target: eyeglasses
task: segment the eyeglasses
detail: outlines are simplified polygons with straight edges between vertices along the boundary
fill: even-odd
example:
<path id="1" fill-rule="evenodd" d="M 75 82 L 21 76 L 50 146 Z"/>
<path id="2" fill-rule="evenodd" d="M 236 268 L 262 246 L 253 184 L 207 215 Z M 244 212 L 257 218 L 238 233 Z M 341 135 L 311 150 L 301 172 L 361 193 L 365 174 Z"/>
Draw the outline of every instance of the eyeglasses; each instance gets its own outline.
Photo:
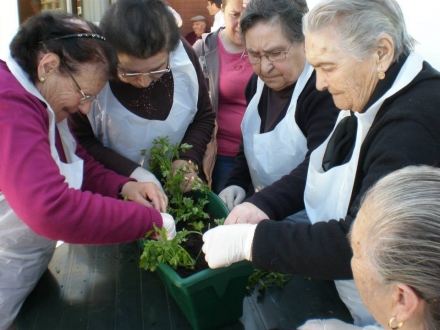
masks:
<path id="1" fill-rule="evenodd" d="M 84 104 L 92 102 L 98 99 L 98 96 L 94 95 L 85 94 L 83 90 L 80 87 L 74 78 L 71 72 L 64 61 L 61 62 L 72 80 L 77 89 L 77 90 L 82 96 L 82 98 L 80 100 L 80 104 Z"/>
<path id="2" fill-rule="evenodd" d="M 121 70 L 123 69 L 118 68 L 118 74 L 123 78 L 129 79 L 134 78 L 136 78 L 140 76 L 149 76 L 153 79 L 157 79 L 158 78 L 162 75 L 171 71 L 169 63 L 169 59 L 168 61 L 165 69 L 161 70 L 154 71 L 143 73 L 126 73 Z"/>
<path id="3" fill-rule="evenodd" d="M 241 59 L 253 65 L 258 64 L 261 62 L 261 58 L 264 56 L 268 61 L 273 62 L 281 61 L 285 59 L 292 46 L 295 43 L 292 43 L 286 51 L 277 51 L 269 53 L 264 54 L 260 54 L 248 53 L 246 48 L 244 51 L 242 55 L 241 54 Z"/>

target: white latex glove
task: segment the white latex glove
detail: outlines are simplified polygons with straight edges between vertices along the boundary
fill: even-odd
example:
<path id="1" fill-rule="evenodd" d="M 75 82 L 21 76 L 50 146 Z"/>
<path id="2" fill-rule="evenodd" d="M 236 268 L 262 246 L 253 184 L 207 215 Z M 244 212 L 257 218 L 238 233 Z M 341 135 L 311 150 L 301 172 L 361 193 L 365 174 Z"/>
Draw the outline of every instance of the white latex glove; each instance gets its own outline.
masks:
<path id="1" fill-rule="evenodd" d="M 268 215 L 266 214 L 252 203 L 245 202 L 241 204 L 233 208 L 233 209 L 227 217 L 224 223 L 225 225 L 236 224 L 241 224 L 246 223 L 257 224 L 263 220 L 269 219 Z"/>
<path id="2" fill-rule="evenodd" d="M 230 211 L 237 205 L 241 203 L 245 198 L 246 197 L 246 193 L 244 189 L 236 185 L 231 185 L 221 191 L 218 196 L 222 199 L 222 201 L 226 204 Z"/>
<path id="3" fill-rule="evenodd" d="M 138 167 L 131 173 L 130 177 L 138 181 L 139 182 L 150 182 L 156 184 L 161 191 L 163 192 L 163 188 L 160 182 L 153 173 L 152 173 L 144 168 L 140 167 Z"/>
<path id="4" fill-rule="evenodd" d="M 165 228 L 167 233 L 167 239 L 169 240 L 173 239 L 176 235 L 176 229 L 175 222 L 173 218 L 170 214 L 166 213 L 161 213 L 163 222 L 163 228 Z"/>
<path id="5" fill-rule="evenodd" d="M 238 224 L 240 225 L 226 226 L 218 226 L 206 232 L 203 236 L 204 245 L 203 245 L 202 250 L 205 254 L 205 259 L 208 263 L 209 267 L 214 269 L 231 265 L 233 263 L 245 260 L 251 260 L 251 251 L 256 225 L 248 224 Z"/>
<path id="6" fill-rule="evenodd" d="M 325 319 L 327 320 L 319 319 L 315 319 L 313 320 L 309 320 L 304 324 L 302 326 L 298 327 L 298 330 L 361 330 L 362 328 L 355 326 L 351 324 L 348 324 L 336 319 Z"/>

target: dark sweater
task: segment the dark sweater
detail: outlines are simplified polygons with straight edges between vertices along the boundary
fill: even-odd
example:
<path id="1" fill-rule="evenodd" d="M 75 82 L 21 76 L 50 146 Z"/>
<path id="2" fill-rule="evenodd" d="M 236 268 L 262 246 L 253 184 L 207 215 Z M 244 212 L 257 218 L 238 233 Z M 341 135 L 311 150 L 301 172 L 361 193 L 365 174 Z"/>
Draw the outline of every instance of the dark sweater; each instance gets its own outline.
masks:
<path id="1" fill-rule="evenodd" d="M 332 220 L 311 225 L 303 223 L 295 224 L 265 220 L 259 223 L 254 236 L 252 253 L 254 267 L 261 269 L 268 269 L 325 279 L 352 279 L 350 264 L 352 254 L 347 235 L 359 208 L 361 198 L 370 187 L 382 177 L 398 169 L 412 165 L 425 165 L 438 166 L 440 157 L 440 74 L 425 62 L 423 69 L 408 86 L 389 98 L 382 104 L 362 145 L 348 213 L 345 219 Z M 295 192 L 297 185 L 291 184 L 291 194 L 282 191 L 274 192 L 274 198 L 286 201 L 291 197 L 291 204 L 296 204 L 299 193 Z"/>
<path id="2" fill-rule="evenodd" d="M 331 95 L 326 91 L 319 91 L 315 88 L 316 80 L 316 74 L 314 71 L 298 98 L 295 119 L 298 126 L 306 138 L 308 151 L 303 162 L 296 167 L 291 172 L 246 200 L 265 212 L 270 218 L 280 220 L 297 211 L 305 208 L 303 198 L 310 154 L 315 149 L 328 137 L 334 125 L 339 112 L 333 102 Z M 251 184 L 251 179 L 247 162 L 242 145 L 236 157 L 234 168 L 225 186 L 237 185 L 247 190 Z M 268 87 L 264 86 L 258 109 L 262 120 L 261 127 L 265 126 L 265 115 L 267 111 Z M 254 74 L 249 81 L 245 91 L 247 103 L 249 103 L 256 91 L 258 77 Z M 287 108 L 279 115 L 278 123 L 284 118 Z M 288 215 L 283 214 L 283 210 L 289 210 Z M 265 133 L 262 128 L 260 132 Z"/>
<path id="3" fill-rule="evenodd" d="M 185 49 L 196 70 L 199 85 L 198 96 L 197 111 L 193 121 L 188 127 L 181 142 L 189 144 L 194 147 L 179 155 L 180 159 L 191 160 L 200 166 L 206 149 L 206 145 L 211 141 L 211 135 L 214 129 L 215 115 L 213 111 L 202 70 L 201 70 L 198 58 L 191 46 L 181 37 Z M 111 169 L 124 176 L 129 176 L 139 165 L 114 151 L 104 146 L 95 136 L 87 116 L 82 114 L 79 111 L 71 116 L 71 125 L 73 130 L 82 146 L 86 149 L 88 153 L 107 168 Z M 112 91 L 116 98 L 125 106 L 127 110 L 143 118 L 153 120 L 165 120 L 169 115 L 172 105 L 172 98 L 174 89 L 166 92 L 163 84 L 154 84 L 148 94 L 157 111 L 151 112 L 145 111 L 145 108 L 137 106 L 130 106 L 130 101 L 138 98 L 143 93 L 142 88 L 137 88 L 125 83 L 119 81 L 110 83 Z M 173 88 L 174 84 L 171 67 L 171 72 L 164 79 L 172 81 L 169 85 Z"/>

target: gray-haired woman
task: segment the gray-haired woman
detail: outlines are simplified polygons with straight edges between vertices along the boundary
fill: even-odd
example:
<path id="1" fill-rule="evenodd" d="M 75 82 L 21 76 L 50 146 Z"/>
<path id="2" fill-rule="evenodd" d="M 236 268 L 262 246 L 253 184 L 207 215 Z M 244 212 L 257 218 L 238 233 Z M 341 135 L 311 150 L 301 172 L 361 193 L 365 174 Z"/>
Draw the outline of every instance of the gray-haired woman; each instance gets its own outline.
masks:
<path id="1" fill-rule="evenodd" d="M 387 329 L 436 330 L 440 328 L 440 283 L 438 279 L 440 271 L 440 169 L 426 166 L 410 166 L 387 175 L 371 188 L 366 195 L 351 231 L 350 238 L 353 251 L 352 266 L 354 278 L 365 304 L 381 325 Z M 360 328 L 346 325 L 336 320 L 311 320 L 299 329 L 304 330 L 347 330 Z M 366 327 L 365 329 L 377 329 L 374 327 Z"/>
<path id="2" fill-rule="evenodd" d="M 353 282 L 347 280 L 353 277 L 349 263 L 352 253 L 346 236 L 357 214 L 361 198 L 370 187 L 382 177 L 391 172 L 409 165 L 435 165 L 440 158 L 440 94 L 440 74 L 413 51 L 414 40 L 407 33 L 402 12 L 395 0 L 325 0 L 316 5 L 304 18 L 306 58 L 315 67 L 317 78 L 316 87 L 321 90 L 327 89 L 332 95 L 336 106 L 341 109 L 335 128 L 327 140 L 311 154 L 304 197 L 307 214 L 312 224 L 289 224 L 281 222 L 267 221 L 249 214 L 240 216 L 237 221 L 255 223 L 220 227 L 205 234 L 207 257 L 211 266 L 216 267 L 228 264 L 227 260 L 251 259 L 256 268 L 276 270 L 335 280 L 340 295 L 352 313 L 356 325 L 375 324 L 372 316 L 364 306 Z M 276 210 L 283 215 L 292 214 L 295 210 L 287 206 Z M 249 242 L 236 250 L 236 244 L 243 240 Z M 225 243 L 224 236 L 235 238 Z M 292 200 L 291 206 L 298 201 Z M 237 257 L 231 258 L 232 253 Z"/>

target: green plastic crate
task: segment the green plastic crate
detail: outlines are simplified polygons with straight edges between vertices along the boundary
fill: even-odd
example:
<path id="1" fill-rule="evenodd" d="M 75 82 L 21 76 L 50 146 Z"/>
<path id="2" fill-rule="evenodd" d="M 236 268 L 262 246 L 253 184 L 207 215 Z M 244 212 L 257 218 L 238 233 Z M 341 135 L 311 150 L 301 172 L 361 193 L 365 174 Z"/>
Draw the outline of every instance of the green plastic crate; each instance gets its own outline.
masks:
<path id="1" fill-rule="evenodd" d="M 246 293 L 246 287 L 249 276 L 253 273 L 253 268 L 250 262 L 245 261 L 234 264 L 228 267 L 216 269 L 206 269 L 186 278 L 182 278 L 177 274 L 173 268 L 165 264 L 160 264 L 157 269 L 157 273 L 180 308 L 192 326 L 194 330 L 198 330 L 217 329 L 223 326 L 236 322 L 243 314 L 243 300 Z M 211 192 L 208 196 L 208 201 L 207 210 L 213 213 L 219 218 L 227 217 L 229 213 L 229 209 L 217 195 Z M 201 192 L 194 192 L 194 198 L 200 196 Z"/>

